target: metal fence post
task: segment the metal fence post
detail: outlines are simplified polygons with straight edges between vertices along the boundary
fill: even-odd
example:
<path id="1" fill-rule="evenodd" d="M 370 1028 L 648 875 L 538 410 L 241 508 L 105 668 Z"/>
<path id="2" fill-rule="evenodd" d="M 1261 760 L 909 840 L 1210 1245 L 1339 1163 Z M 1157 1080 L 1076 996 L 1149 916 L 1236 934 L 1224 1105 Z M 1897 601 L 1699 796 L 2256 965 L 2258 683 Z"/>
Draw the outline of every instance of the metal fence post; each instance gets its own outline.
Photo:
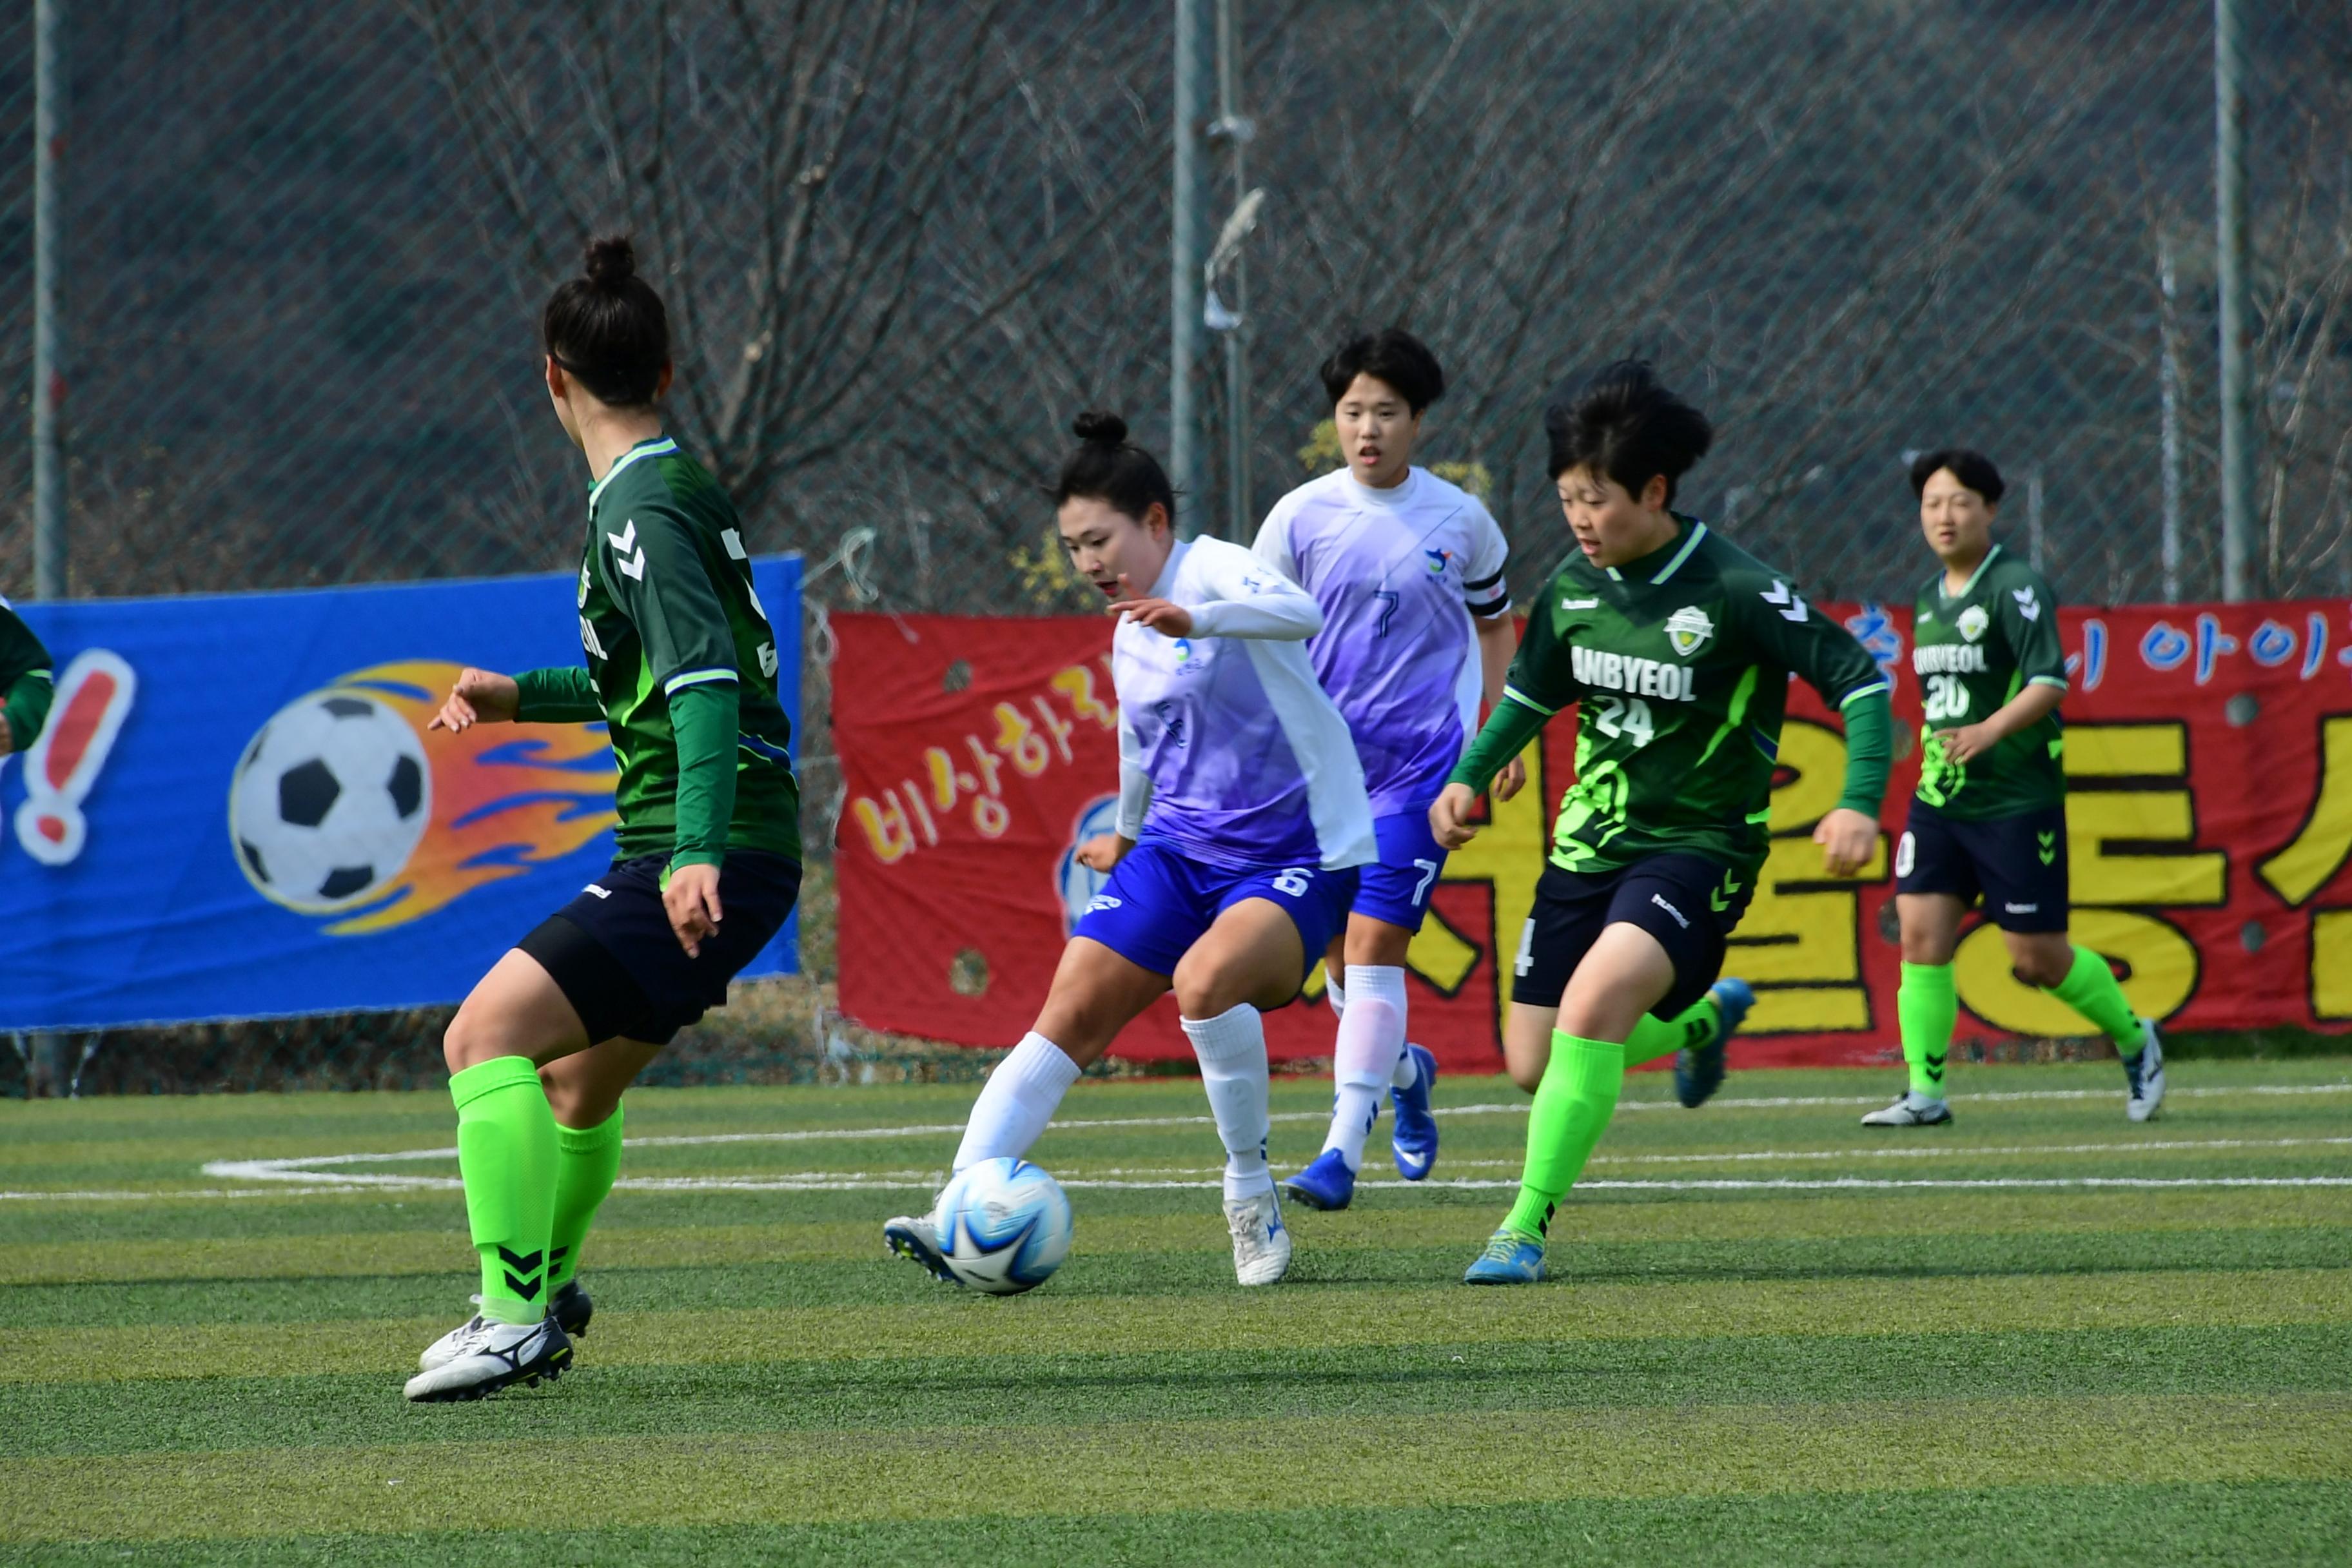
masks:
<path id="1" fill-rule="evenodd" d="M 2245 48 L 2244 26 L 2239 0 L 2215 0 L 2216 208 L 2220 330 L 2221 435 L 2223 597 L 2233 602 L 2252 596 L 2252 545 L 2255 489 L 2252 411 L 2252 319 L 2249 298 L 2249 212 L 2245 157 L 2246 110 L 2242 81 Z"/>
<path id="2" fill-rule="evenodd" d="M 1244 544 L 1252 538 L 1246 258 L 1237 249 L 1228 269 L 1234 325 L 1224 332 L 1227 536 Z M 1215 125 L 1229 150 L 1233 196 L 1237 207 L 1247 198 L 1246 150 L 1251 134 L 1241 110 L 1238 0 L 1216 0 L 1216 38 L 1219 111 Z"/>
<path id="3" fill-rule="evenodd" d="M 1199 531 L 1206 519 L 1206 457 L 1202 418 L 1201 374 L 1205 344 L 1202 269 L 1208 246 L 1206 141 L 1212 69 L 1205 26 L 1209 0 L 1174 0 L 1173 123 L 1169 469 L 1177 496 L 1179 533 L 1188 536 Z"/>
<path id="4" fill-rule="evenodd" d="M 2177 604 L 2181 595 L 2182 506 L 2179 343 L 2176 270 L 2169 236 L 2159 239 L 2159 284 L 2163 308 L 2158 325 L 2160 340 L 2159 365 L 2161 470 L 2160 556 L 2163 599 Z"/>
<path id="5" fill-rule="evenodd" d="M 61 447 L 61 405 L 64 395 L 58 296 L 63 267 L 62 186 L 68 86 L 62 56 L 65 0 L 35 0 L 35 147 L 32 426 L 34 590 L 39 599 L 63 598 L 68 595 L 66 491 Z M 68 1037 L 61 1033 L 34 1033 L 26 1060 L 28 1094 L 65 1095 L 71 1080 Z"/>

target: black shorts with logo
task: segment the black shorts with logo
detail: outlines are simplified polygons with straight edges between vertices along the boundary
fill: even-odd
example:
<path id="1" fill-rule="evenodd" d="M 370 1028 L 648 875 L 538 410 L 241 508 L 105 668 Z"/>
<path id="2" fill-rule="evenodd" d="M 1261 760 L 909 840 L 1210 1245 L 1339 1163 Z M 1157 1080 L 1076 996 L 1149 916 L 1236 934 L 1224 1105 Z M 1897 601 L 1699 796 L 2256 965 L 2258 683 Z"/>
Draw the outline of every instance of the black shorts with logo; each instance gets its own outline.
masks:
<path id="1" fill-rule="evenodd" d="M 2011 816 L 1977 821 L 1951 818 L 1915 797 L 1895 851 L 1896 892 L 1903 894 L 1950 894 L 1969 906 L 1981 895 L 1986 918 L 2004 930 L 2020 932 L 2063 932 L 2068 929 L 2069 892 L 2065 814 L 2063 803 Z"/>
<path id="2" fill-rule="evenodd" d="M 546 968 L 579 1015 L 592 1044 L 621 1037 L 658 1045 L 725 1002 L 728 984 L 774 938 L 795 904 L 802 873 L 798 862 L 777 855 L 740 850 L 729 852 L 719 875 L 719 931 L 688 958 L 671 926 L 661 895 L 667 855 L 616 861 L 609 870 L 516 944 Z"/>
<path id="3" fill-rule="evenodd" d="M 1752 881 L 1697 856 L 1668 853 L 1652 856 L 1615 870 L 1583 874 L 1548 865 L 1538 884 L 1534 905 L 1521 934 L 1511 995 L 1516 1003 L 1556 1008 L 1573 973 L 1609 923 L 1632 923 L 1654 936 L 1667 952 L 1675 970 L 1675 984 L 1651 1013 L 1670 1020 L 1700 999 L 1721 973 L 1727 937 L 1742 917 L 1753 893 Z"/>

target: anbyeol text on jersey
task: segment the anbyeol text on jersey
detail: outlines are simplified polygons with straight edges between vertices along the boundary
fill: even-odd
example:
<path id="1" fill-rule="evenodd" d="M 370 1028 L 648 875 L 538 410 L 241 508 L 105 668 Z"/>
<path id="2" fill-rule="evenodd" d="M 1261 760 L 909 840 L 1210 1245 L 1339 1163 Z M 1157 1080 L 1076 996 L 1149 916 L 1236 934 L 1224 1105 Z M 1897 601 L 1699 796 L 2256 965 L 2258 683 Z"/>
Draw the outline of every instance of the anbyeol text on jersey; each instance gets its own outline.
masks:
<path id="1" fill-rule="evenodd" d="M 1987 671 L 1986 649 L 1982 645 L 1969 644 L 1916 646 L 1913 654 L 1915 672 L 1920 675 Z"/>
<path id="2" fill-rule="evenodd" d="M 1694 700 L 1694 670 L 1685 666 L 1574 645 L 1571 648 L 1571 667 L 1575 681 L 1587 688 L 1685 701 Z"/>

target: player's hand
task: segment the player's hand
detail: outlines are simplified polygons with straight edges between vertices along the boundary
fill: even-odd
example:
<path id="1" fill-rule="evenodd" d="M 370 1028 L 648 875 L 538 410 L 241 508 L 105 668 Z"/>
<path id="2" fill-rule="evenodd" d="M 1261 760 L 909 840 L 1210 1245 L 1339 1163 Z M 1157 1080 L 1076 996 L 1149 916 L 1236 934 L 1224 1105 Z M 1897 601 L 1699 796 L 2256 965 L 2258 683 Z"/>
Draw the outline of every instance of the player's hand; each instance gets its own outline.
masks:
<path id="1" fill-rule="evenodd" d="M 1527 771 L 1524 758 L 1515 755 L 1496 776 L 1490 787 L 1493 799 L 1497 803 L 1509 801 L 1518 794 L 1526 784 Z"/>
<path id="2" fill-rule="evenodd" d="M 1992 749 L 2002 737 L 1992 731 L 1989 723 L 1981 721 L 1976 724 L 1937 731 L 1936 738 L 1942 747 L 1946 759 L 1954 765 L 1964 765 Z"/>
<path id="3" fill-rule="evenodd" d="M 1873 817 L 1854 809 L 1842 807 L 1832 810 L 1822 819 L 1811 837 L 1823 848 L 1825 865 L 1831 875 L 1843 877 L 1854 875 L 1869 862 L 1876 847 L 1879 826 Z"/>
<path id="4" fill-rule="evenodd" d="M 1108 606 L 1111 612 L 1173 638 L 1191 636 L 1194 622 L 1188 609 L 1169 601 L 1143 595 L 1137 590 L 1129 575 L 1122 573 L 1118 576 L 1123 596 Z"/>
<path id="5" fill-rule="evenodd" d="M 0 758 L 13 753 L 14 748 L 13 733 L 4 710 L 0 712 Z"/>
<path id="6" fill-rule="evenodd" d="M 719 896 L 719 868 L 704 863 L 672 867 L 663 895 L 663 902 L 675 934 L 688 957 L 698 957 L 700 943 L 717 934 L 722 916 Z"/>
<path id="7" fill-rule="evenodd" d="M 519 686 L 511 677 L 469 667 L 462 671 L 447 699 L 427 729 L 444 729 L 459 733 L 477 722 L 514 721 L 519 705 Z"/>
<path id="8" fill-rule="evenodd" d="M 1429 820 L 1433 835 L 1441 846 L 1449 851 L 1462 848 L 1476 835 L 1478 828 L 1467 820 L 1475 807 L 1476 795 L 1465 785 L 1450 782 L 1429 808 Z"/>
<path id="9" fill-rule="evenodd" d="M 1104 834 L 1088 838 L 1076 850 L 1076 858 L 1081 865 L 1101 873 L 1110 873 L 1134 845 L 1134 841 L 1116 834 Z"/>

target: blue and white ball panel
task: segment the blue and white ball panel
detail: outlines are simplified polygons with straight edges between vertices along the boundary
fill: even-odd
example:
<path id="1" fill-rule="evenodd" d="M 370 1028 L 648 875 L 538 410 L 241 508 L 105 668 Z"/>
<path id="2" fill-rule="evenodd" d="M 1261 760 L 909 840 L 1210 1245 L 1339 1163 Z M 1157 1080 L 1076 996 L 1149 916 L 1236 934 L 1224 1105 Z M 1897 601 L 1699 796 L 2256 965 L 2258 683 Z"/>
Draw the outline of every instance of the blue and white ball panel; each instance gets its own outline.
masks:
<path id="1" fill-rule="evenodd" d="M 1129 851 L 1077 921 L 1071 934 L 1097 942 L 1149 972 L 1167 975 L 1225 909 L 1246 899 L 1264 899 L 1286 910 L 1299 932 L 1305 957 L 1301 984 L 1344 923 L 1359 886 L 1359 870 L 1325 871 L 1310 865 L 1234 869 L 1193 859 L 1161 840 L 1147 839 Z"/>
<path id="2" fill-rule="evenodd" d="M 1010 1156 L 981 1162 L 956 1174 L 940 1194 L 932 1217 L 940 1252 L 950 1271 L 965 1286 L 991 1294 L 1018 1294 L 1045 1281 L 1062 1264 L 1072 1242 L 1073 1215 L 1066 1196 L 1054 1178 L 1040 1167 Z"/>
<path id="3" fill-rule="evenodd" d="M 1448 856 L 1430 829 L 1426 807 L 1377 816 L 1374 823 L 1379 861 L 1360 868 L 1359 887 L 1352 911 L 1417 933 L 1424 921 L 1431 896 Z"/>

